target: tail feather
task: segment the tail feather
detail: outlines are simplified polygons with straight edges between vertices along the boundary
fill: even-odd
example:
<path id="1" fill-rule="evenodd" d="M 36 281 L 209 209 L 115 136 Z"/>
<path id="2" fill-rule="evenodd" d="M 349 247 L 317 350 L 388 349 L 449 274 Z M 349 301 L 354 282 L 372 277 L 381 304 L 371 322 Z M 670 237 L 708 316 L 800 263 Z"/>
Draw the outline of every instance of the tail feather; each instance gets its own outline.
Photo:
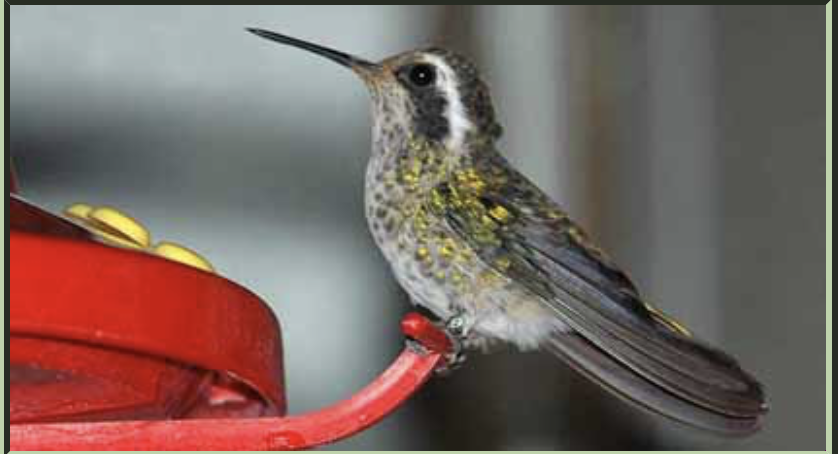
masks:
<path id="1" fill-rule="evenodd" d="M 544 346 L 545 349 L 566 362 L 573 368 L 588 378 L 596 382 L 617 396 L 633 404 L 688 425 L 727 435 L 740 436 L 748 435 L 759 430 L 762 418 L 758 415 L 747 417 L 734 416 L 717 412 L 679 397 L 651 382 L 577 334 L 556 332 Z"/>

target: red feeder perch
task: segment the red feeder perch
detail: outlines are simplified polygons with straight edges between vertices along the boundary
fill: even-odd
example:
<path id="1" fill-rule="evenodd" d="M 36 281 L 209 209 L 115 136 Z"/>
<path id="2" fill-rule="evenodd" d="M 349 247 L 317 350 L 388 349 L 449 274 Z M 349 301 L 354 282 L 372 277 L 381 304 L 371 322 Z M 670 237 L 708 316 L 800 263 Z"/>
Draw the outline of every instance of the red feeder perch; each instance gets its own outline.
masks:
<path id="1" fill-rule="evenodd" d="M 390 367 L 369 385 L 348 399 L 307 415 L 286 416 L 280 324 L 265 303 L 249 291 L 221 277 L 142 252 L 112 247 L 99 242 L 85 229 L 41 209 L 13 193 L 9 193 L 9 382 L 10 449 L 17 450 L 248 450 L 309 448 L 346 438 L 380 421 L 420 388 L 444 362 L 451 343 L 424 317 L 411 313 L 402 322 L 402 332 L 419 343 L 405 348 Z M 9 191 L 17 192 L 15 177 L 7 156 Z"/>

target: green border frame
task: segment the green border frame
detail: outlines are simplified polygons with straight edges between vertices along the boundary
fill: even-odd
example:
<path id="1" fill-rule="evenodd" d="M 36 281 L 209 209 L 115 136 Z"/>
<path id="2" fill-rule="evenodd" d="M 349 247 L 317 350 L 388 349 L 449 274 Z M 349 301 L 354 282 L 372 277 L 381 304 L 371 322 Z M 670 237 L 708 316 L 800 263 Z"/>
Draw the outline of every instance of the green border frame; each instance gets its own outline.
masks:
<path id="1" fill-rule="evenodd" d="M 3 94 L 4 108 L 3 114 L 4 126 L 3 138 L 4 144 L 4 152 L 8 152 L 6 138 L 6 129 L 8 125 L 5 112 L 8 107 L 6 98 L 8 87 L 6 84 L 6 61 L 8 58 L 8 50 L 6 40 L 6 35 L 7 31 L 6 26 L 9 5 L 7 2 L 4 7 L 2 26 L 3 30 L 2 37 L 5 53 L 3 67 L 3 80 L 5 89 Z M 8 253 L 9 222 L 6 216 L 6 211 L 8 203 L 8 194 L 2 210 L 6 222 L 6 239 L 3 246 L 6 259 L 3 263 L 4 276 L 4 293 L 5 295 L 8 276 L 6 268 L 6 264 L 8 260 Z M 8 352 L 6 349 L 6 338 L 8 335 L 8 327 L 6 319 L 6 311 L 8 311 L 8 302 L 6 308 L 3 312 L 3 319 L 6 332 L 3 337 L 3 348 L 6 360 L 3 364 L 3 378 L 4 388 L 8 391 L 6 380 L 5 365 L 8 360 Z M 3 426 L 7 427 L 6 415 L 8 411 L 6 403 L 6 393 L 4 392 L 3 399 L 3 403 L 6 410 L 3 415 Z M 9 452 L 8 428 L 3 435 L 5 451 Z M 3 173 L 5 176 L 5 159 L 3 162 Z"/>
<path id="2" fill-rule="evenodd" d="M 832 313 L 831 309 L 832 295 L 832 241 L 831 237 L 832 227 L 832 97 L 832 3 L 828 2 L 825 7 L 827 32 L 826 39 L 826 107 L 827 111 L 826 152 L 826 251 L 826 350 L 826 429 L 827 436 L 826 445 L 826 452 L 832 452 Z M 8 88 L 6 84 L 6 61 L 8 57 L 6 46 L 7 21 L 9 4 L 5 3 L 2 25 L 2 34 L 3 46 L 6 51 L 3 66 L 3 75 L 4 89 L 3 100 L 6 107 L 6 92 Z M 8 260 L 8 218 L 5 217 L 8 198 L 1 209 L 6 220 L 6 240 L 4 244 L 4 254 L 7 259 L 3 263 L 4 277 L 4 294 L 6 289 L 8 275 L 5 267 Z M 6 311 L 3 311 L 3 319 L 6 332 L 2 341 L 7 361 L 6 340 L 8 333 L 8 325 L 6 325 Z M 5 127 L 3 132 L 4 152 L 8 152 L 6 138 L 6 111 L 4 107 L 3 118 Z M 4 431 L 4 444 L 8 453 L 8 432 Z M 5 360 L 3 366 L 3 382 L 6 386 Z M 3 424 L 6 428 L 6 417 L 4 412 L 3 417 Z M 6 393 L 3 397 L 3 403 L 5 408 Z M 5 176 L 5 161 L 3 161 L 4 173 Z"/>
<path id="3" fill-rule="evenodd" d="M 826 39 L 826 108 L 827 112 L 826 153 L 826 232 L 826 259 L 827 263 L 826 274 L 826 353 L 826 427 L 827 435 L 826 448 L 827 452 L 832 452 L 832 327 L 832 241 L 831 237 L 832 227 L 832 99 L 832 1 L 826 4 L 826 26 L 827 30 Z"/>

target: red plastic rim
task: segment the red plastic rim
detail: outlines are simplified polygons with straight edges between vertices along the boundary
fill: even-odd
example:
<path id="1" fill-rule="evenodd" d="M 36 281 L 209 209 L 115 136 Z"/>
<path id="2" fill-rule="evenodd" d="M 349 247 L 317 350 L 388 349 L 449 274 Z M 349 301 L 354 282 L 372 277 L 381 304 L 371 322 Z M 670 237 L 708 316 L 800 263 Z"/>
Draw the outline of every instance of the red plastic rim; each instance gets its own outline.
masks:
<path id="1" fill-rule="evenodd" d="M 71 341 L 156 357 L 206 370 L 222 372 L 249 386 L 280 414 L 284 413 L 282 354 L 279 326 L 272 312 L 255 295 L 225 279 L 140 252 L 124 250 L 95 243 L 11 230 L 9 238 L 11 267 L 9 271 L 10 287 L 9 328 L 11 336 L 28 336 Z"/>

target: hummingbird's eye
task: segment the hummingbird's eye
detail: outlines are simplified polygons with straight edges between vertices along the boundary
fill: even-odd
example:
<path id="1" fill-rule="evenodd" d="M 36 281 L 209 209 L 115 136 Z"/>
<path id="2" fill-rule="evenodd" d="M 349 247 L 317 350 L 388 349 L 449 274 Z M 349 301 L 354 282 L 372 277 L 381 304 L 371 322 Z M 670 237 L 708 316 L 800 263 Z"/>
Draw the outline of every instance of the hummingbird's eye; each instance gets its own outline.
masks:
<path id="1" fill-rule="evenodd" d="M 424 87 L 434 84 L 436 77 L 436 72 L 434 67 L 428 64 L 417 64 L 410 69 L 409 75 L 409 79 L 412 84 L 418 87 Z"/>

